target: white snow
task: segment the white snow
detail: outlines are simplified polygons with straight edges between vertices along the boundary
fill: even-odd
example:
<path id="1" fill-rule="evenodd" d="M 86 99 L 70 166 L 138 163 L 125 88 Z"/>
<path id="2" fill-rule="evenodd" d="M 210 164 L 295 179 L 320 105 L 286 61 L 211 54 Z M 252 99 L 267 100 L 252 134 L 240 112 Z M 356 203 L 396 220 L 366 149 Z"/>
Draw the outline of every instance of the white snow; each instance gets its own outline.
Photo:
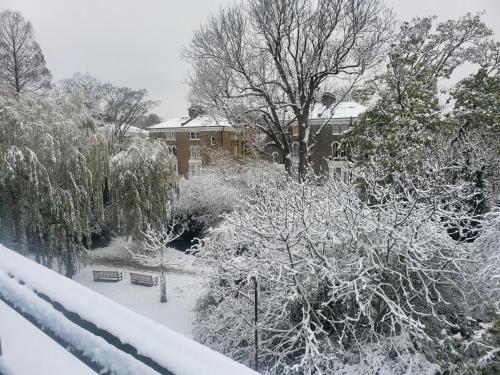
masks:
<path id="1" fill-rule="evenodd" d="M 194 307 L 202 289 L 205 280 L 203 275 L 205 270 L 195 257 L 173 249 L 169 253 L 169 258 L 174 268 L 168 268 L 166 274 L 166 285 L 168 302 L 164 304 L 160 303 L 160 293 L 159 286 L 147 287 L 130 284 L 129 271 L 156 276 L 156 272 L 132 270 L 124 267 L 102 265 L 98 264 L 100 259 L 113 259 L 119 264 L 125 264 L 132 261 L 132 257 L 126 248 L 134 245 L 122 237 L 118 237 L 105 247 L 96 249 L 92 251 L 96 264 L 81 269 L 79 273 L 74 276 L 74 280 L 87 287 L 127 307 L 132 310 L 157 322 L 187 337 L 192 338 L 192 330 L 195 317 Z M 92 270 L 115 270 L 123 273 L 123 281 L 116 283 L 94 282 Z"/>
<path id="2" fill-rule="evenodd" d="M 126 129 L 126 134 L 135 135 L 143 135 L 147 136 L 149 132 L 146 130 L 133 126 L 129 126 L 127 130 Z"/>
<path id="3" fill-rule="evenodd" d="M 330 107 L 326 107 L 322 104 L 317 104 L 311 109 L 309 119 L 327 119 L 356 118 L 368 109 L 366 107 L 356 102 L 341 102 L 337 104 Z"/>
<path id="4" fill-rule="evenodd" d="M 190 119 L 190 115 L 183 115 L 152 126 L 147 129 L 172 129 L 195 128 L 220 127 L 232 127 L 230 123 L 225 119 L 221 117 L 216 117 L 208 115 L 201 115 Z"/>
<path id="5" fill-rule="evenodd" d="M 134 285 L 130 283 L 128 270 L 112 267 L 96 267 L 95 270 L 118 270 L 123 272 L 123 281 L 116 283 L 94 282 L 91 268 L 86 268 L 74 277 L 75 281 L 127 307 L 132 310 L 153 320 L 187 337 L 192 338 L 192 324 L 195 318 L 194 307 L 200 292 L 201 287 L 199 279 L 193 275 L 167 272 L 166 277 L 167 298 L 168 302 L 164 304 L 160 303 L 160 295 L 159 286 L 149 287 Z M 134 271 L 145 274 L 153 274 L 149 272 Z"/>
<path id="6" fill-rule="evenodd" d="M 0 270 L 0 288 L 2 295 L 12 302 L 20 309 L 24 312 L 36 317 L 41 324 L 63 338 L 74 347 L 78 348 L 90 356 L 97 362 L 101 364 L 106 368 L 119 374 L 127 375 L 144 374 L 156 374 L 156 372 L 127 354 L 108 344 L 105 340 L 86 331 L 70 321 L 66 319 L 62 313 L 57 311 L 47 302 L 36 296 L 32 290 L 25 286 L 20 285 L 17 281 L 9 277 L 4 271 Z M 37 351 L 40 355 L 48 355 L 44 348 Z M 71 364 L 68 363 L 65 371 L 72 369 Z M 25 349 L 21 354 L 26 354 Z M 11 346 L 7 344 L 8 349 Z"/>
<path id="7" fill-rule="evenodd" d="M 67 374 L 70 367 L 72 375 L 84 375 L 95 374 L 95 372 L 88 367 L 41 331 L 36 328 L 27 320 L 0 300 L 0 335 L 2 342 L 3 355 L 0 358 L 0 373 L 7 375 L 13 374 L 22 375 L 28 375 L 33 374 L 42 375 Z"/>
<path id="8" fill-rule="evenodd" d="M 0 269 L 7 273 L 12 273 L 17 280 L 23 280 L 29 288 L 34 288 L 60 303 L 67 309 L 78 313 L 85 319 L 106 330 L 119 338 L 124 343 L 128 343 L 136 348 L 140 353 L 148 356 L 177 375 L 220 374 L 256 374 L 252 370 L 214 351 L 117 303 L 106 297 L 95 292 L 0 245 Z M 126 280 L 120 282 L 125 284 Z"/>

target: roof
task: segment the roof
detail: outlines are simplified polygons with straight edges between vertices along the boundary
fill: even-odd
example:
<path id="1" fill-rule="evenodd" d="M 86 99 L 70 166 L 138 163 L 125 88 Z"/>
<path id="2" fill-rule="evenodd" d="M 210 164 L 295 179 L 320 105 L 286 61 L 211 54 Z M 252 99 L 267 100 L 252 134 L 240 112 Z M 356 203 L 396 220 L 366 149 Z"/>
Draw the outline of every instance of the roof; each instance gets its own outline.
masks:
<path id="1" fill-rule="evenodd" d="M 148 133 L 148 131 L 137 127 L 131 126 L 126 130 L 127 135 L 128 134 L 139 134 L 147 135 Z"/>
<path id="2" fill-rule="evenodd" d="M 232 125 L 225 119 L 221 117 L 216 117 L 208 115 L 202 115 L 192 118 L 188 115 L 183 115 L 152 126 L 147 129 L 173 129 L 196 128 L 221 127 L 232 127 Z"/>
<path id="3" fill-rule="evenodd" d="M 310 112 L 309 119 L 329 119 L 352 118 L 356 118 L 368 109 L 366 107 L 356 102 L 341 102 L 337 104 L 330 107 L 326 107 L 322 104 L 316 104 Z"/>

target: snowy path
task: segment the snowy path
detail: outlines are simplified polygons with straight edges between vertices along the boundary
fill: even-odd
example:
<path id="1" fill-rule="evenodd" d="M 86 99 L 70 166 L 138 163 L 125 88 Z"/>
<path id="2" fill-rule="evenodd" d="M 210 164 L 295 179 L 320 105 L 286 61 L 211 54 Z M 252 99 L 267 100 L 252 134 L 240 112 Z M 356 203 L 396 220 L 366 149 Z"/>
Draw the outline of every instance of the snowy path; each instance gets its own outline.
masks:
<path id="1" fill-rule="evenodd" d="M 94 374 L 96 373 L 55 342 L 45 334 L 0 300 L 0 335 L 2 342 L 3 356 L 1 357 L 4 365 L 10 370 L 12 374 L 21 375 L 43 375 L 66 374 L 68 369 L 71 369 L 71 375 L 85 375 Z"/>

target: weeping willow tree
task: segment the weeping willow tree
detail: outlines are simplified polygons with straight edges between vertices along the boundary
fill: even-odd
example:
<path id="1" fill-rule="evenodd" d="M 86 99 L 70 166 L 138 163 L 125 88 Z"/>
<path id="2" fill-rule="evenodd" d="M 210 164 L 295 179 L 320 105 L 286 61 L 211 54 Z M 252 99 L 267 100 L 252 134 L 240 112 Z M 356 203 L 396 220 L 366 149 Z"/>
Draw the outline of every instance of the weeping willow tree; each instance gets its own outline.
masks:
<path id="1" fill-rule="evenodd" d="M 111 215 L 112 225 L 119 233 L 136 238 L 141 237 L 143 232 L 149 227 L 159 228 L 170 219 L 171 212 L 170 207 L 177 188 L 177 180 L 175 172 L 176 165 L 174 157 L 166 144 L 160 141 L 152 142 L 138 138 L 128 149 L 117 154 L 110 160 L 110 169 Z"/>
<path id="2" fill-rule="evenodd" d="M 103 229 L 135 235 L 148 223 L 155 225 L 165 218 L 176 183 L 172 157 L 164 145 L 144 142 L 132 145 L 129 149 L 113 156 L 112 138 L 107 128 L 89 126 L 90 117 L 81 102 L 76 97 L 51 92 L 43 97 L 28 94 L 11 98 L 0 98 L 0 241 L 24 254 L 33 254 L 37 261 L 47 264 L 57 259 L 60 271 L 65 271 L 68 276 L 72 276 L 83 250 L 90 245 L 92 233 L 98 233 Z"/>
<path id="3" fill-rule="evenodd" d="M 77 103 L 54 92 L 44 98 L 26 95 L 15 98 L 0 98 L 0 240 L 24 253 L 33 252 L 38 261 L 47 262 L 52 258 L 58 259 L 68 275 L 74 274 L 75 260 L 83 244 L 89 244 L 92 229 L 105 220 L 102 188 L 112 150 L 106 134 L 93 132 L 84 127 L 86 116 Z"/>

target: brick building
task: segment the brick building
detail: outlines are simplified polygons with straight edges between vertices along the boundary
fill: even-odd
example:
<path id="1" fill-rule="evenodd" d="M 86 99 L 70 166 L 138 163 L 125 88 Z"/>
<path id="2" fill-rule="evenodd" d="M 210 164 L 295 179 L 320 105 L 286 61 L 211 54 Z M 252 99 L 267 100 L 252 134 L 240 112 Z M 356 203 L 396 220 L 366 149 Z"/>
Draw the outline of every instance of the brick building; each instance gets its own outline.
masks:
<path id="1" fill-rule="evenodd" d="M 246 151 L 245 147 L 244 132 L 240 129 L 233 127 L 227 120 L 203 114 L 199 115 L 191 110 L 189 115 L 180 116 L 153 126 L 148 128 L 150 138 L 161 138 L 171 146 L 174 154 L 177 158 L 178 174 L 187 177 L 201 174 L 203 166 L 209 164 L 211 151 L 225 151 L 236 157 L 244 155 Z"/>
<path id="2" fill-rule="evenodd" d="M 333 103 L 325 98 L 322 103 L 317 104 L 311 111 L 309 119 L 311 134 L 319 133 L 316 137 L 316 145 L 313 149 L 311 157 L 312 164 L 316 172 L 331 171 L 341 174 L 345 173 L 342 168 L 345 157 L 346 150 L 343 141 L 345 134 L 353 125 L 358 116 L 367 110 L 365 106 L 355 102 L 347 102 Z M 292 165 L 298 165 L 298 153 L 299 149 L 298 136 L 298 127 L 292 127 L 290 137 L 292 142 L 291 147 Z M 270 148 L 267 152 L 267 158 L 275 162 L 282 162 L 283 157 L 278 149 L 274 148 Z"/>

